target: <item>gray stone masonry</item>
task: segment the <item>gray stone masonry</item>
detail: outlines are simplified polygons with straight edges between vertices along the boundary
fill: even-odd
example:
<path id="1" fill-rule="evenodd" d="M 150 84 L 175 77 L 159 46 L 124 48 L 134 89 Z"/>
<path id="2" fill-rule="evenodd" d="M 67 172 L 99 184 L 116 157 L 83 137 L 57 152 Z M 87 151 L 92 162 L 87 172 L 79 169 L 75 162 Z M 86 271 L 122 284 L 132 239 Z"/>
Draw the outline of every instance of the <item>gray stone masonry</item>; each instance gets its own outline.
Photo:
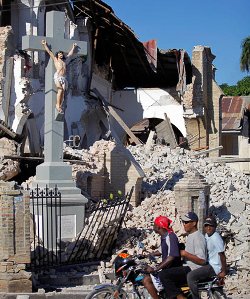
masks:
<path id="1" fill-rule="evenodd" d="M 199 221 L 198 226 L 201 231 L 203 230 L 203 221 L 206 216 L 208 212 L 210 188 L 203 177 L 195 170 L 191 171 L 191 170 L 184 175 L 184 176 L 174 187 L 175 196 L 176 202 L 175 201 L 176 208 L 179 214 L 183 215 L 187 213 L 187 211 L 192 211 L 196 213 L 199 217 Z"/>

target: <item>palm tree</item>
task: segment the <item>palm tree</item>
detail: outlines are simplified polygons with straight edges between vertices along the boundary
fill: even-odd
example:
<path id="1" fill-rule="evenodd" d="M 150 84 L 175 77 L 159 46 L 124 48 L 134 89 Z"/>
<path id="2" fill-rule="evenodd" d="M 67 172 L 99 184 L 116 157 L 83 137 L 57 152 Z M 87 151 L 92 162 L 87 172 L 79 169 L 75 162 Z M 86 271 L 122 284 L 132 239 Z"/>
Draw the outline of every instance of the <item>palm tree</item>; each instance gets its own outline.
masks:
<path id="1" fill-rule="evenodd" d="M 242 41 L 241 46 L 242 49 L 240 61 L 240 67 L 241 71 L 245 71 L 249 72 L 250 68 L 250 36 L 248 36 Z"/>

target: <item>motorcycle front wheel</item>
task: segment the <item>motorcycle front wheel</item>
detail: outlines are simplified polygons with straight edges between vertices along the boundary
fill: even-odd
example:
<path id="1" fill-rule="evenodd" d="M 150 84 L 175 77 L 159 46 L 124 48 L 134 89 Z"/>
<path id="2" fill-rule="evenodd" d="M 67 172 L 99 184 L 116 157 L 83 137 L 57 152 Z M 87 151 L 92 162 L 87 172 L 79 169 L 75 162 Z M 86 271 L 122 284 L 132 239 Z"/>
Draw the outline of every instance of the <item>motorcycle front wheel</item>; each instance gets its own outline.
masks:
<path id="1" fill-rule="evenodd" d="M 114 288 L 103 288 L 101 289 L 95 289 L 88 294 L 85 298 L 86 299 L 128 299 L 128 295 L 127 294 L 124 290 L 120 290 L 118 294 L 118 291 Z"/>
<path id="2" fill-rule="evenodd" d="M 212 290 L 210 294 L 209 293 L 209 298 L 212 299 L 226 299 L 226 296 L 222 290 L 220 291 L 216 290 Z"/>

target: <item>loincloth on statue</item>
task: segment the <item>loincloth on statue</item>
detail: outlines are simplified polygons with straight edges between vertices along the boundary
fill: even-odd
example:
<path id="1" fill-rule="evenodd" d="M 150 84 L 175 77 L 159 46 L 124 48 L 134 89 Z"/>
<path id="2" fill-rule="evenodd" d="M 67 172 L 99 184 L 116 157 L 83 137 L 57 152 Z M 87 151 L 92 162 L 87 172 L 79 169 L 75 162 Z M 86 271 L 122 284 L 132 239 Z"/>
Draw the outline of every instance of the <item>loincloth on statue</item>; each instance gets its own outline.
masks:
<path id="1" fill-rule="evenodd" d="M 58 82 L 62 87 L 65 91 L 66 90 L 68 86 L 68 82 L 66 78 L 65 77 L 60 75 L 56 72 L 55 71 L 54 77 L 54 81 L 57 86 Z"/>

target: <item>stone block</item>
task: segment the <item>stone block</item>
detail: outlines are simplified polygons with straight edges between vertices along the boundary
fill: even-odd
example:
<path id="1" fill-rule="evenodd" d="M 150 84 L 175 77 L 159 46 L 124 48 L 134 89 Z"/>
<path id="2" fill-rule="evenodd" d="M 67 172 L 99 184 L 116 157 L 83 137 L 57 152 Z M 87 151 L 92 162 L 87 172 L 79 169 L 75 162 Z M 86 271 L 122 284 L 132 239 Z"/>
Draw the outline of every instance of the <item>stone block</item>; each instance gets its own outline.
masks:
<path id="1" fill-rule="evenodd" d="M 228 211 L 235 216 L 240 216 L 245 209 L 246 208 L 246 204 L 240 200 L 233 200 L 229 202 Z"/>
<path id="2" fill-rule="evenodd" d="M 32 291 L 32 282 L 31 280 L 26 278 L 20 279 L 20 277 L 15 278 L 14 276 L 9 276 L 11 277 L 6 277 L 6 279 L 1 279 L 0 277 L 0 288 L 1 292 L 12 293 L 31 293 Z"/>

